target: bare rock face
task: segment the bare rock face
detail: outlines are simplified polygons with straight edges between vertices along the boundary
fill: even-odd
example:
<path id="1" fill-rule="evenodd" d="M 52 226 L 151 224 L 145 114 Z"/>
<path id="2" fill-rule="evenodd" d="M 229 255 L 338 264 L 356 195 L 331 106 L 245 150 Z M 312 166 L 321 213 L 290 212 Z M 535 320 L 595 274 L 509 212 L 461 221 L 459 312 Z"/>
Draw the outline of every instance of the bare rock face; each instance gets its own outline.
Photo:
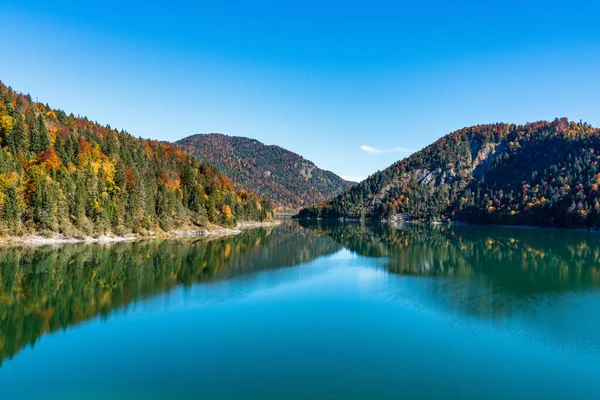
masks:
<path id="1" fill-rule="evenodd" d="M 310 163 L 302 163 L 300 166 L 300 175 L 306 180 L 308 180 L 312 178 L 312 174 L 316 167 L 314 164 Z"/>
<path id="2" fill-rule="evenodd" d="M 504 146 L 500 144 L 489 143 L 483 145 L 478 149 L 477 154 L 473 153 L 474 158 L 471 169 L 474 178 L 478 179 L 485 175 L 485 174 L 489 169 L 495 158 L 497 154 L 504 150 Z"/>
<path id="3" fill-rule="evenodd" d="M 481 179 L 490 168 L 497 155 L 504 150 L 504 146 L 500 144 L 487 143 L 487 144 L 476 143 L 472 140 L 469 145 L 470 155 L 468 152 L 462 163 L 448 163 L 442 168 L 437 168 L 432 170 L 425 168 L 417 168 L 409 172 L 402 174 L 390 183 L 384 186 L 367 200 L 365 205 L 367 213 L 371 213 L 375 212 L 376 208 L 388 201 L 393 189 L 408 185 L 411 182 L 415 182 L 419 185 L 428 187 L 434 193 L 443 187 L 454 186 L 462 189 L 475 179 Z M 395 216 L 394 219 L 406 221 L 410 220 L 410 216 L 406 214 Z"/>

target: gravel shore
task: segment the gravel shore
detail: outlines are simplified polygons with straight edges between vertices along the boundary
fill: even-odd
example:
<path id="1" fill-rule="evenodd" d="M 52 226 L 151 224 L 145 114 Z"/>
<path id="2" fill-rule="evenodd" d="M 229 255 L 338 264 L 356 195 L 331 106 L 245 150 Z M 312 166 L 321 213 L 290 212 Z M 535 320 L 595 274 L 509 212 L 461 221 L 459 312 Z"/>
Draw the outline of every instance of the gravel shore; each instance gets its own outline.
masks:
<path id="1" fill-rule="evenodd" d="M 266 222 L 239 222 L 235 228 L 212 227 L 210 228 L 196 228 L 175 230 L 159 234 L 115 236 L 109 235 L 104 235 L 97 237 L 88 236 L 84 237 L 69 237 L 59 234 L 49 237 L 33 234 L 29 235 L 17 236 L 0 237 L 0 245 L 22 245 L 35 246 L 80 243 L 99 243 L 103 244 L 161 237 L 172 238 L 217 237 L 221 237 L 239 234 L 245 229 L 274 226 L 280 224 L 280 221 L 270 221 Z"/>

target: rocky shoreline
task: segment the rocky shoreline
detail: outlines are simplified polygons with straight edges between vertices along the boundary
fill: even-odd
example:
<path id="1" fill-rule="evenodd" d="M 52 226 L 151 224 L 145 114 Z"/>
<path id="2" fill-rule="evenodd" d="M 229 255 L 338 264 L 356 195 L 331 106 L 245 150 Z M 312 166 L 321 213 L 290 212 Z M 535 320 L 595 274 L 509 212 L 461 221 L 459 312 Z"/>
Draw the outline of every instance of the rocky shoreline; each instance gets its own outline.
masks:
<path id="1" fill-rule="evenodd" d="M 263 222 L 251 221 L 240 222 L 236 225 L 236 229 L 242 230 L 246 229 L 250 229 L 264 227 L 268 227 L 275 226 L 281 224 L 281 221 L 277 220 L 273 220 L 275 221 L 267 221 Z"/>
<path id="2" fill-rule="evenodd" d="M 158 238 L 216 238 L 239 234 L 242 230 L 263 227 L 275 226 L 281 223 L 280 221 L 271 221 L 261 222 L 245 221 L 237 224 L 235 228 L 214 227 L 206 228 L 200 228 L 196 227 L 188 229 L 180 229 L 158 234 L 153 232 L 147 235 L 130 235 L 120 236 L 104 235 L 96 237 L 91 236 L 79 237 L 68 237 L 62 234 L 58 234 L 48 237 L 37 234 L 32 234 L 20 236 L 14 236 L 0 237 L 0 246 L 24 245 L 29 246 L 58 245 L 63 244 L 86 243 L 95 243 L 104 244 Z"/>

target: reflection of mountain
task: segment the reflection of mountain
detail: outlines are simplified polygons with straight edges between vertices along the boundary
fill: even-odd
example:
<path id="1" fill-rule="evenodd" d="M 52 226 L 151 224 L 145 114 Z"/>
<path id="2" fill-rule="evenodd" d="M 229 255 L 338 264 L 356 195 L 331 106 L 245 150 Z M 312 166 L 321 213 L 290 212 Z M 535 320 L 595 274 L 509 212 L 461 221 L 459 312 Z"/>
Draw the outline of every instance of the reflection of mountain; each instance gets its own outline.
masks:
<path id="1" fill-rule="evenodd" d="M 297 224 L 285 223 L 273 229 L 254 229 L 237 236 L 210 241 L 197 240 L 179 241 L 146 241 L 130 243 L 117 243 L 109 246 L 93 245 L 71 245 L 54 248 L 0 248 L 0 361 L 13 356 L 28 343 L 32 345 L 44 334 L 68 327 L 98 315 L 107 315 L 112 311 L 136 301 L 171 289 L 180 284 L 186 285 L 230 278 L 262 270 L 294 266 L 337 251 L 342 247 L 330 238 L 300 228 Z"/>
<path id="2" fill-rule="evenodd" d="M 349 249 L 367 257 L 384 257 L 388 259 L 386 265 L 389 272 L 406 275 L 465 278 L 459 292 L 453 294 L 460 298 L 450 300 L 458 306 L 477 312 L 507 312 L 517 298 L 521 306 L 526 299 L 534 301 L 544 294 L 566 292 L 600 286 L 600 238 L 593 232 L 507 228 L 503 227 L 458 226 L 419 224 L 398 226 L 382 223 L 375 223 L 312 221 L 300 221 L 302 226 L 331 237 Z M 483 305 L 461 304 L 461 296 L 471 302 L 482 295 L 485 299 L 478 299 L 490 309 L 483 311 Z M 445 287 L 438 290 L 446 296 L 450 296 L 452 291 Z M 444 285 L 450 282 L 435 280 L 436 284 Z"/>

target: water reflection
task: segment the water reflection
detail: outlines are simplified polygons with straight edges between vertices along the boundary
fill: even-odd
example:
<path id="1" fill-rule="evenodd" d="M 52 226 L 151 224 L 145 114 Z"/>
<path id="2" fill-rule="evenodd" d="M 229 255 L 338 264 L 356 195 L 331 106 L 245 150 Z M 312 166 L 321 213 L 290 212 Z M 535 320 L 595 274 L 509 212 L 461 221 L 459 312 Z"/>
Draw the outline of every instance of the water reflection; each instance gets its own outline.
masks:
<path id="1" fill-rule="evenodd" d="M 459 312 L 504 318 L 512 314 L 530 311 L 549 310 L 555 311 L 570 302 L 569 294 L 600 288 L 600 237 L 596 232 L 524 229 L 499 227 L 457 226 L 421 224 L 403 225 L 393 225 L 385 223 L 374 223 L 314 221 L 300 221 L 302 226 L 315 232 L 329 236 L 347 248 L 363 256 L 383 258 L 382 263 L 389 272 L 402 275 L 429 277 L 437 277 L 421 282 L 436 301 Z"/>
<path id="2" fill-rule="evenodd" d="M 540 331 L 552 332 L 553 337 L 581 343 L 595 337 L 600 324 L 590 320 L 589 315 L 600 307 L 597 291 L 600 287 L 600 235 L 591 232 L 538 230 L 492 227 L 417 225 L 400 226 L 378 223 L 345 223 L 321 221 L 288 222 L 273 229 L 250 230 L 238 236 L 216 240 L 148 241 L 103 245 L 75 245 L 35 248 L 0 248 L 0 362 L 13 356 L 26 345 L 33 345 L 42 335 L 72 326 L 96 316 L 107 316 L 114 311 L 179 286 L 218 281 L 262 271 L 307 263 L 320 256 L 336 253 L 344 247 L 366 258 L 356 264 L 370 268 L 383 267 L 392 274 L 416 277 L 404 280 L 390 279 L 386 273 L 376 276 L 381 283 L 378 294 L 392 300 L 427 307 L 441 315 L 463 314 L 520 324 L 537 325 Z M 349 259 L 334 262 L 340 268 L 353 266 Z M 556 333 L 562 326 L 569 326 L 567 333 Z M 273 282 L 263 282 L 265 287 L 271 287 Z M 600 343 L 594 342 L 593 348 L 600 348 Z"/>
<path id="3" fill-rule="evenodd" d="M 0 364 L 7 358 L 11 358 L 26 345 L 33 345 L 43 334 L 63 329 L 99 315 L 108 316 L 112 311 L 142 299 L 170 290 L 176 286 L 227 279 L 263 270 L 294 266 L 340 250 L 341 245 L 327 237 L 301 228 L 296 224 L 288 222 L 275 228 L 250 230 L 240 235 L 216 240 L 150 241 L 104 245 L 71 245 L 35 248 L 0 248 Z"/>

